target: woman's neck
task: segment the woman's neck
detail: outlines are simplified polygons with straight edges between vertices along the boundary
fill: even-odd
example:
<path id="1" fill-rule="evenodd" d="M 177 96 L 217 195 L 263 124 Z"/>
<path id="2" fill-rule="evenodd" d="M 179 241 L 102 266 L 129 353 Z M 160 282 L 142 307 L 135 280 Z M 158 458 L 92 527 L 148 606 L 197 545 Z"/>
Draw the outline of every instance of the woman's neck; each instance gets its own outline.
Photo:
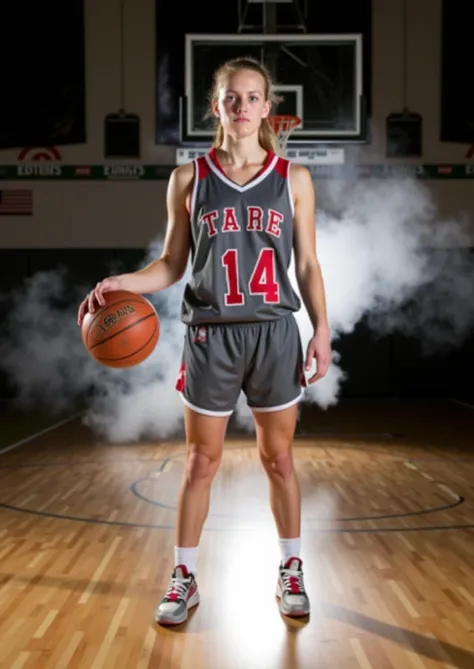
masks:
<path id="1" fill-rule="evenodd" d="M 251 136 L 237 140 L 229 136 L 225 136 L 222 143 L 217 149 L 219 160 L 222 164 L 231 164 L 237 167 L 244 167 L 251 164 L 259 164 L 264 162 L 268 152 L 262 147 L 254 136 Z"/>

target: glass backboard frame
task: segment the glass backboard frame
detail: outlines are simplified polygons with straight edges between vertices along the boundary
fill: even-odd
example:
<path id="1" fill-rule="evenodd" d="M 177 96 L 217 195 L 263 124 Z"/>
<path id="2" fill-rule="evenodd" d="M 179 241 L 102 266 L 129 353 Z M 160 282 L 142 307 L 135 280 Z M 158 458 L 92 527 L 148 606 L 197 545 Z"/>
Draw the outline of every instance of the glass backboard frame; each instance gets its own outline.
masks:
<path id="1" fill-rule="evenodd" d="M 366 135 L 366 123 L 363 100 L 363 47 L 361 34 L 309 34 L 305 33 L 253 34 L 185 34 L 185 88 L 184 95 L 180 102 L 180 122 L 181 142 L 188 145 L 204 143 L 209 143 L 213 133 L 212 131 L 193 127 L 193 80 L 192 67 L 193 49 L 196 44 L 206 45 L 212 43 L 226 45 L 233 43 L 247 44 L 278 42 L 284 42 L 336 44 L 350 44 L 354 46 L 355 62 L 354 85 L 354 128 L 345 130 L 337 129 L 332 132 L 328 130 L 305 130 L 304 122 L 300 128 L 293 130 L 288 144 L 339 143 L 348 143 L 365 141 Z M 284 85 L 277 85 L 277 90 L 286 86 L 292 87 L 292 83 L 288 82 Z"/>

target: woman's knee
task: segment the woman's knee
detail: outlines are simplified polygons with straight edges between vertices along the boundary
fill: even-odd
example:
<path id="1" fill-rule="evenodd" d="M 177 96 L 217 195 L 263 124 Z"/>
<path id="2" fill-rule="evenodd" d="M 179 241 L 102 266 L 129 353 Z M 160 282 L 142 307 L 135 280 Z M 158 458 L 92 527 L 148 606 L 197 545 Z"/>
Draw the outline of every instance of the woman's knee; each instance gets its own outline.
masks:
<path id="1" fill-rule="evenodd" d="M 290 448 L 285 448 L 278 452 L 267 453 L 264 448 L 259 448 L 259 456 L 263 466 L 268 475 L 280 479 L 287 480 L 294 474 L 294 466 L 292 452 Z"/>
<path id="2" fill-rule="evenodd" d="M 211 483 L 220 466 L 221 458 L 221 454 L 210 455 L 197 447 L 191 447 L 188 452 L 186 463 L 186 476 L 187 480 L 190 485 L 195 485 Z"/>

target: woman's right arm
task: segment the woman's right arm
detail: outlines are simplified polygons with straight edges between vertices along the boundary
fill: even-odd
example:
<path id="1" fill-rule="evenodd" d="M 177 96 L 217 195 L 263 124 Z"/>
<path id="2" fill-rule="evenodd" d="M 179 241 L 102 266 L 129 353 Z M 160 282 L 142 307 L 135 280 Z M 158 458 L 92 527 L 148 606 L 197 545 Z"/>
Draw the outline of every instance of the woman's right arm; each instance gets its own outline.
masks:
<path id="1" fill-rule="evenodd" d="M 163 250 L 160 257 L 153 261 L 143 268 L 134 272 L 105 278 L 88 294 L 79 307 L 78 316 L 78 325 L 81 325 L 86 311 L 93 313 L 98 306 L 105 304 L 103 293 L 115 290 L 126 290 L 141 294 L 161 291 L 179 281 L 185 273 L 188 261 L 190 249 L 190 232 L 188 204 L 191 194 L 194 172 L 193 164 L 189 163 L 175 168 L 170 177 L 167 190 L 167 206 L 168 220 Z"/>

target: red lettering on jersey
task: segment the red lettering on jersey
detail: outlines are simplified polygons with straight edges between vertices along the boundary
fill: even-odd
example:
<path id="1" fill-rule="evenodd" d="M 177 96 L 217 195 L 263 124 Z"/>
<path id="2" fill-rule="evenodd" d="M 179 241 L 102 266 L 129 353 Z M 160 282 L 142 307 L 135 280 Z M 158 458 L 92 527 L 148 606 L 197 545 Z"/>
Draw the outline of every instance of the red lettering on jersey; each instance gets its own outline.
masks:
<path id="1" fill-rule="evenodd" d="M 247 231 L 263 231 L 263 226 L 262 222 L 263 220 L 263 209 L 258 206 L 247 206 Z"/>
<path id="2" fill-rule="evenodd" d="M 214 210 L 201 216 L 201 221 L 207 225 L 208 231 L 208 236 L 211 237 L 217 234 L 217 230 L 214 224 L 215 219 L 218 217 L 218 210 Z"/>
<path id="3" fill-rule="evenodd" d="M 235 208 L 230 207 L 228 208 L 224 208 L 224 222 L 222 228 L 222 232 L 235 231 L 240 231 L 240 227 L 237 221 L 235 214 Z"/>
<path id="4" fill-rule="evenodd" d="M 281 232 L 280 225 L 284 219 L 283 215 L 275 210 L 269 209 L 268 216 L 268 221 L 267 223 L 266 232 L 276 237 L 280 237 Z"/>
<path id="5" fill-rule="evenodd" d="M 239 289 L 239 278 L 238 257 L 238 253 L 237 249 L 228 249 L 223 255 L 221 259 L 222 264 L 225 269 L 225 271 L 227 290 L 224 297 L 226 306 L 235 306 L 244 304 L 244 294 Z"/>
<path id="6" fill-rule="evenodd" d="M 249 281 L 249 292 L 253 295 L 263 295 L 265 303 L 279 303 L 279 285 L 276 280 L 275 251 L 271 248 L 265 248 L 260 251 L 259 257 Z"/>

